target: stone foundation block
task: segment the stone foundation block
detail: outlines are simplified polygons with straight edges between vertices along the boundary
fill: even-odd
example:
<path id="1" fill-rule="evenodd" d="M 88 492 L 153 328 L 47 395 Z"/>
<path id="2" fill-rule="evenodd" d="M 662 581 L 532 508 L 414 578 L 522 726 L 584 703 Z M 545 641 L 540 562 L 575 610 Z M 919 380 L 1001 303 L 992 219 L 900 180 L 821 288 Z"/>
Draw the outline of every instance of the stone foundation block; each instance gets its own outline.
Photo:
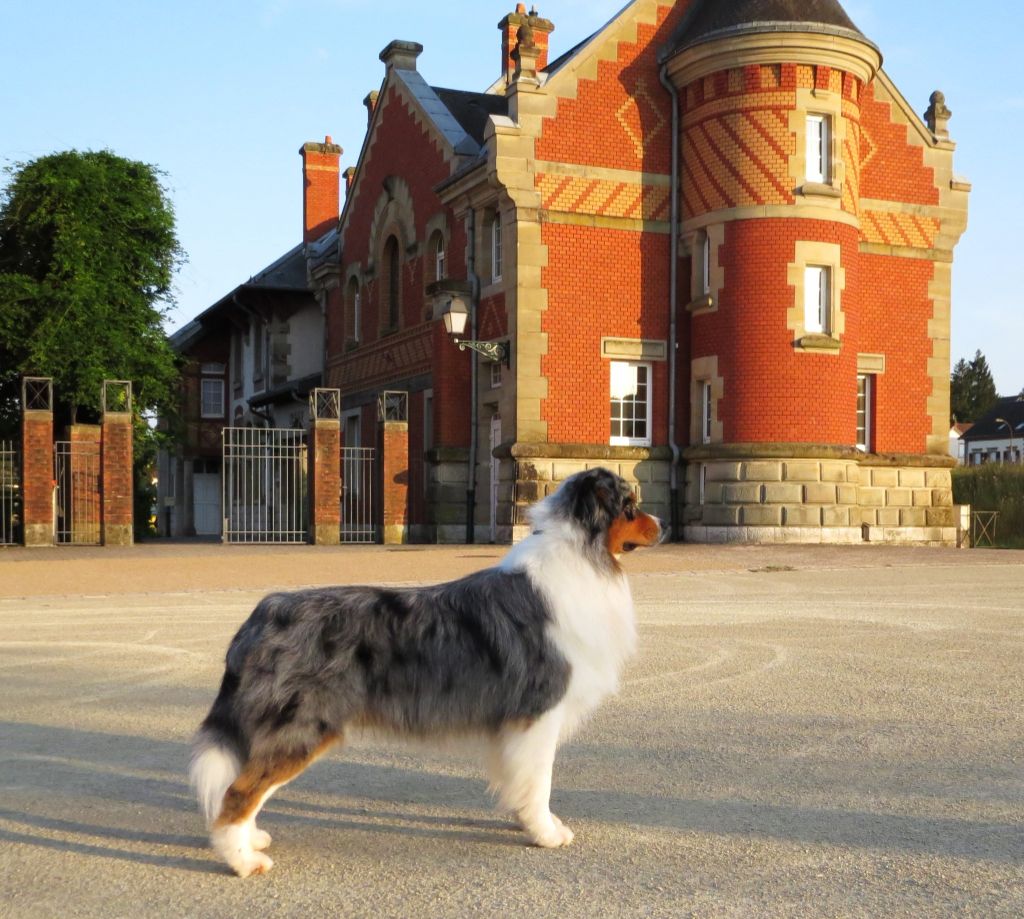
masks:
<path id="1" fill-rule="evenodd" d="M 870 482 L 873 487 L 891 488 L 895 488 L 899 486 L 899 470 L 892 468 L 872 468 L 870 471 Z"/>
<path id="2" fill-rule="evenodd" d="M 708 505 L 704 507 L 702 518 L 704 523 L 710 526 L 735 526 L 740 524 L 740 512 L 741 510 L 739 506 L 718 505 Z"/>
<path id="3" fill-rule="evenodd" d="M 803 486 L 798 484 L 781 483 L 779 484 L 767 484 L 764 488 L 764 498 L 766 504 L 793 504 L 800 503 L 803 499 Z"/>
<path id="4" fill-rule="evenodd" d="M 876 510 L 876 521 L 878 526 L 885 527 L 898 527 L 900 524 L 900 508 L 894 507 L 885 507 Z"/>
<path id="5" fill-rule="evenodd" d="M 761 504 L 761 485 L 757 484 L 726 484 L 724 487 L 724 502 L 728 504 Z"/>
<path id="6" fill-rule="evenodd" d="M 926 469 L 898 469 L 899 486 L 907 488 L 924 488 L 926 485 Z"/>
<path id="7" fill-rule="evenodd" d="M 838 483 L 846 483 L 848 480 L 848 471 L 849 467 L 845 464 L 823 462 L 821 465 L 820 478 L 821 482 Z"/>
<path id="8" fill-rule="evenodd" d="M 925 486 L 933 488 L 947 489 L 951 488 L 951 473 L 949 469 L 939 469 L 935 470 L 925 470 Z"/>
<path id="9" fill-rule="evenodd" d="M 784 477 L 785 481 L 810 482 L 818 482 L 820 479 L 820 473 L 819 464 L 815 462 L 785 462 Z"/>
<path id="10" fill-rule="evenodd" d="M 829 504 L 834 505 L 837 501 L 837 489 L 835 485 L 831 484 L 808 484 L 804 486 L 804 502 L 810 504 Z"/>
<path id="11" fill-rule="evenodd" d="M 781 506 L 760 505 L 743 507 L 741 516 L 744 526 L 769 526 L 778 527 L 782 525 L 782 519 L 783 515 Z"/>
<path id="12" fill-rule="evenodd" d="M 925 509 L 926 521 L 926 525 L 930 527 L 938 527 L 943 528 L 956 526 L 958 514 L 955 508 L 951 506 L 944 506 L 940 507 L 933 507 Z"/>
<path id="13" fill-rule="evenodd" d="M 931 505 L 934 507 L 953 507 L 953 498 L 952 491 L 948 489 L 932 489 Z"/>
<path id="14" fill-rule="evenodd" d="M 902 508 L 900 511 L 900 525 L 904 527 L 923 527 L 927 525 L 926 512 L 926 508 L 914 507 L 912 508 Z"/>
<path id="15" fill-rule="evenodd" d="M 912 491 L 910 489 L 896 488 L 891 488 L 886 490 L 886 503 L 888 506 L 901 507 L 909 507 L 913 505 Z"/>
<path id="16" fill-rule="evenodd" d="M 847 507 L 824 507 L 822 510 L 822 525 L 826 527 L 847 527 L 851 525 L 851 509 Z"/>
<path id="17" fill-rule="evenodd" d="M 858 486 L 851 484 L 842 484 L 837 486 L 836 493 L 837 491 L 836 499 L 838 504 L 845 505 L 856 505 L 858 502 Z"/>
<path id="18" fill-rule="evenodd" d="M 884 507 L 886 502 L 886 493 L 884 489 L 880 488 L 860 488 L 858 494 L 858 503 L 864 507 Z"/>
<path id="19" fill-rule="evenodd" d="M 795 506 L 785 506 L 783 516 L 783 524 L 786 526 L 820 526 L 822 521 L 821 512 L 821 507 Z"/>
<path id="20" fill-rule="evenodd" d="M 739 482 L 742 478 L 742 465 L 737 462 L 727 462 L 725 463 L 711 463 L 707 464 L 707 482 Z"/>
<path id="21" fill-rule="evenodd" d="M 745 464 L 744 469 L 744 477 L 746 481 L 769 482 L 781 482 L 783 473 L 783 467 L 781 462 L 750 462 Z"/>

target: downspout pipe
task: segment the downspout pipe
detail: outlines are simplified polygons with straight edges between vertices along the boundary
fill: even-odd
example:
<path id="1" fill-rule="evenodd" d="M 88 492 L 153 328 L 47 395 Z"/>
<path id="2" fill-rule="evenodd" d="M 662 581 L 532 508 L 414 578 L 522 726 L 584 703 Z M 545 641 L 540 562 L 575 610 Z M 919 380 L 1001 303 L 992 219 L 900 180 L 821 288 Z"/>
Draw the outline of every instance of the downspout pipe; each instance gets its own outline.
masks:
<path id="1" fill-rule="evenodd" d="M 679 474 L 683 464 L 681 450 L 677 441 L 676 421 L 677 415 L 676 399 L 678 366 L 678 271 L 680 244 L 679 209 L 680 189 L 679 94 L 669 77 L 667 63 L 662 65 L 659 73 L 660 81 L 671 97 L 672 114 L 671 121 L 671 137 L 670 272 L 670 310 L 668 432 L 669 444 L 672 454 L 670 470 L 670 531 L 672 540 L 679 539 Z"/>
<path id="2" fill-rule="evenodd" d="M 466 544 L 475 543 L 475 511 L 478 426 L 478 387 L 477 383 L 478 365 L 476 352 L 470 351 L 471 366 L 470 439 L 467 478 L 466 507 Z M 468 278 L 470 285 L 470 340 L 477 341 L 477 322 L 480 293 L 480 280 L 476 272 L 476 210 L 471 206 L 468 213 Z"/>

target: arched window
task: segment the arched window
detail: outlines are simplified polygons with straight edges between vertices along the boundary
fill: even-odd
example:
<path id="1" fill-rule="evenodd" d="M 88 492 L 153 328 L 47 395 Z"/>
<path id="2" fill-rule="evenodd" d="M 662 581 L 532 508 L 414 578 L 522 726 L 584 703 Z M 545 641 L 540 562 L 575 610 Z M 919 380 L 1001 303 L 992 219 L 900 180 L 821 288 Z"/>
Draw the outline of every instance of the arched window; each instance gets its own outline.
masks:
<path id="1" fill-rule="evenodd" d="M 395 236 L 390 236 L 385 244 L 384 251 L 382 279 L 383 283 L 382 326 L 385 331 L 395 330 L 399 327 L 400 307 L 400 262 L 398 241 Z"/>

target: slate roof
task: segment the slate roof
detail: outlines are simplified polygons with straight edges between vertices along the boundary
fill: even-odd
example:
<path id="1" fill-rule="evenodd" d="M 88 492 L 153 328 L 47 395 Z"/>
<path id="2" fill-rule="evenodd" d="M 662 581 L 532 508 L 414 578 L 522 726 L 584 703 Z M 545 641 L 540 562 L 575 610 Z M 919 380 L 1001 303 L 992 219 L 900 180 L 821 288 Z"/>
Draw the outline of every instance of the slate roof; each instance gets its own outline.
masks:
<path id="1" fill-rule="evenodd" d="M 731 35 L 764 32 L 809 31 L 851 37 L 871 44 L 855 25 L 837 0 L 698 0 L 678 26 L 662 57 L 670 57 L 684 49 L 711 40 Z"/>
<path id="2" fill-rule="evenodd" d="M 1013 438 L 1024 439 L 1024 399 L 1018 396 L 999 399 L 991 410 L 975 422 L 973 426 L 963 435 L 962 440 L 969 442 L 983 440 L 1006 440 L 1009 436 L 1006 425 L 996 421 L 997 417 L 1003 419 L 1013 428 Z"/>
<path id="3" fill-rule="evenodd" d="M 491 115 L 508 115 L 508 99 L 502 95 L 482 93 L 434 87 L 434 91 L 462 128 L 480 146 L 484 141 L 484 129 Z"/>

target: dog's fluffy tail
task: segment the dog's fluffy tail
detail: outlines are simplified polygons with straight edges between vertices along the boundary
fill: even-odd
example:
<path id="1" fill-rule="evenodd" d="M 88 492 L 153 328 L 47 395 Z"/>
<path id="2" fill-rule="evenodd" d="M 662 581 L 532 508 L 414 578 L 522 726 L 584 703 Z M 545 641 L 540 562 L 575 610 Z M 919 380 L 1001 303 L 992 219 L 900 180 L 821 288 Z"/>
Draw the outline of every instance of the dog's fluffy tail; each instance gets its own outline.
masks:
<path id="1" fill-rule="evenodd" d="M 234 713 L 234 698 L 238 680 L 230 672 L 225 674 L 219 695 L 199 729 L 193 742 L 189 773 L 190 783 L 196 794 L 200 808 L 208 824 L 212 824 L 220 812 L 226 791 L 240 773 L 245 754 L 240 728 Z"/>

